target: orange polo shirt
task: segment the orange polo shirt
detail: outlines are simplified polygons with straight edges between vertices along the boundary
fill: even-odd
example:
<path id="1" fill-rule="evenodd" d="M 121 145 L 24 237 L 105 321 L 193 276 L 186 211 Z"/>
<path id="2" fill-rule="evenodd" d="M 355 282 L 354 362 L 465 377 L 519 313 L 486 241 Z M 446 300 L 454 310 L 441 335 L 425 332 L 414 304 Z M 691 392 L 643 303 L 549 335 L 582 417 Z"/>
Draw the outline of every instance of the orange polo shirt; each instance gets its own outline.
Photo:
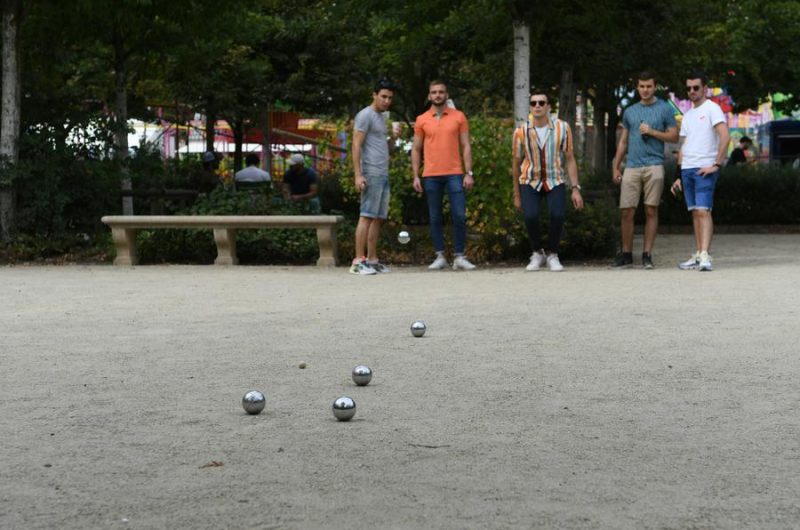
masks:
<path id="1" fill-rule="evenodd" d="M 424 160 L 423 177 L 460 174 L 464 174 L 460 149 L 460 134 L 469 131 L 467 120 L 461 111 L 447 107 L 442 113 L 441 117 L 437 118 L 436 112 L 433 108 L 416 117 L 415 128 L 415 137 L 423 139 L 423 156 Z"/>

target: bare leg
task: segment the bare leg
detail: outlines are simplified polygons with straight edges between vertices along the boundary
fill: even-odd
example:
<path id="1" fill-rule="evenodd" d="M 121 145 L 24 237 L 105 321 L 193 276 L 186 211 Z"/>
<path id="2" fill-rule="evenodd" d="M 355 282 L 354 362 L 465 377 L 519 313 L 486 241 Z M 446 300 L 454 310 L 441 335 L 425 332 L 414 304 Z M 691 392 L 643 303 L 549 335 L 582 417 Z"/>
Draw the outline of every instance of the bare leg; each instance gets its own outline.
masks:
<path id="1" fill-rule="evenodd" d="M 377 246 L 382 220 L 378 218 L 374 218 L 369 225 L 367 236 L 367 258 L 369 262 L 374 262 L 378 260 L 377 251 Z"/>
<path id="2" fill-rule="evenodd" d="M 656 237 L 658 228 L 658 207 L 656 206 L 645 205 L 645 209 L 646 219 L 644 233 L 644 245 L 643 252 L 650 254 L 654 245 L 654 241 Z"/>
<path id="3" fill-rule="evenodd" d="M 695 251 L 701 251 L 702 239 L 702 224 L 700 215 L 702 211 L 703 210 L 692 210 L 693 227 L 695 239 Z"/>
<path id="4" fill-rule="evenodd" d="M 357 259 L 366 256 L 368 232 L 372 219 L 364 217 L 360 217 L 355 232 L 355 258 Z"/>
<path id="5" fill-rule="evenodd" d="M 634 222 L 635 208 L 624 208 L 620 210 L 621 212 L 621 228 L 622 250 L 623 252 L 628 253 L 632 252 L 634 235 Z"/>
<path id="6" fill-rule="evenodd" d="M 699 212 L 700 228 L 700 237 L 698 249 L 709 253 L 713 235 L 713 220 L 711 212 L 708 210 L 695 210 Z"/>

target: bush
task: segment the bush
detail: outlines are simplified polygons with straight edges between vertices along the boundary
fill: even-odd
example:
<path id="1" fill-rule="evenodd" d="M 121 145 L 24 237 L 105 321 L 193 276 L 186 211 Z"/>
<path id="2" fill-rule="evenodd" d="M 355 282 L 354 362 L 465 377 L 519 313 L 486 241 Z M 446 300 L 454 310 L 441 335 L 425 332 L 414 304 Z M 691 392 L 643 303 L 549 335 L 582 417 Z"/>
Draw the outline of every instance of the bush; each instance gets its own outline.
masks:
<path id="1" fill-rule="evenodd" d="M 778 224 L 791 225 L 800 223 L 800 170 L 784 166 L 734 166 L 723 168 L 716 189 L 713 214 L 715 223 L 733 225 L 771 225 Z M 687 211 L 683 197 L 673 198 L 666 189 L 661 210 L 661 219 L 664 224 L 691 225 L 691 217 Z M 671 183 L 672 179 L 668 178 L 666 183 Z"/>
<path id="2" fill-rule="evenodd" d="M 254 263 L 263 264 L 314 264 L 319 254 L 315 229 L 266 229 L 262 230 L 241 230 L 237 232 L 237 254 L 242 264 Z M 216 248 L 211 230 L 171 229 L 140 231 L 137 241 L 141 262 L 199 263 L 204 264 L 213 263 L 216 253 Z M 300 206 L 286 202 L 272 193 L 240 191 L 227 191 L 220 188 L 199 198 L 191 208 L 177 211 L 177 215 L 297 215 L 305 213 Z M 352 239 L 352 222 L 339 229 L 339 237 L 348 236 Z"/>

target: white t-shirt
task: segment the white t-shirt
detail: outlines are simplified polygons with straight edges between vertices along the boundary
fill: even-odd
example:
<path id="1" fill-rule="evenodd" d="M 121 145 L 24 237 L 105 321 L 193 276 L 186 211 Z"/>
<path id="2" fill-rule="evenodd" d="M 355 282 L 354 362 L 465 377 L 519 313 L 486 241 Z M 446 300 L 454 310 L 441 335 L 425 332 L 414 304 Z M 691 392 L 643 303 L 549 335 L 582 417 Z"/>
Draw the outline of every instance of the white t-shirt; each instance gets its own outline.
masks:
<path id="1" fill-rule="evenodd" d="M 717 162 L 717 158 L 719 146 L 719 138 L 714 128 L 719 123 L 725 123 L 725 117 L 720 106 L 709 99 L 698 107 L 694 107 L 684 114 L 681 125 L 680 136 L 685 138 L 681 150 L 681 169 L 693 169 L 712 166 Z"/>
<path id="2" fill-rule="evenodd" d="M 249 166 L 235 173 L 235 181 L 242 182 L 266 182 L 271 181 L 270 174 L 267 172 L 255 166 Z"/>
<path id="3" fill-rule="evenodd" d="M 546 142 L 548 133 L 548 127 L 550 126 L 546 125 L 541 127 L 535 127 L 537 138 L 537 142 L 540 148 L 542 148 Z"/>

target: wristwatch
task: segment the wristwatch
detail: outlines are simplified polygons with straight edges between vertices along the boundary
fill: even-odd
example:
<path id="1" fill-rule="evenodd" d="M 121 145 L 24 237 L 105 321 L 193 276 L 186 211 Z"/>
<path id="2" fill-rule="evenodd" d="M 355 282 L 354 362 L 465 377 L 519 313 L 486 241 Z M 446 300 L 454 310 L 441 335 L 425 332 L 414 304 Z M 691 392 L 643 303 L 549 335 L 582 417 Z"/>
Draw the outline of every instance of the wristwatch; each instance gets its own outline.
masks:
<path id="1" fill-rule="evenodd" d="M 715 163 L 714 166 L 721 169 L 722 167 L 723 166 L 719 163 Z"/>
<path id="2" fill-rule="evenodd" d="M 582 190 L 582 186 L 581 188 L 580 184 L 576 184 L 572 186 L 572 189 L 580 191 Z"/>
<path id="3" fill-rule="evenodd" d="M 466 175 L 470 177 L 473 177 L 473 170 L 472 172 L 471 170 L 466 172 Z"/>

